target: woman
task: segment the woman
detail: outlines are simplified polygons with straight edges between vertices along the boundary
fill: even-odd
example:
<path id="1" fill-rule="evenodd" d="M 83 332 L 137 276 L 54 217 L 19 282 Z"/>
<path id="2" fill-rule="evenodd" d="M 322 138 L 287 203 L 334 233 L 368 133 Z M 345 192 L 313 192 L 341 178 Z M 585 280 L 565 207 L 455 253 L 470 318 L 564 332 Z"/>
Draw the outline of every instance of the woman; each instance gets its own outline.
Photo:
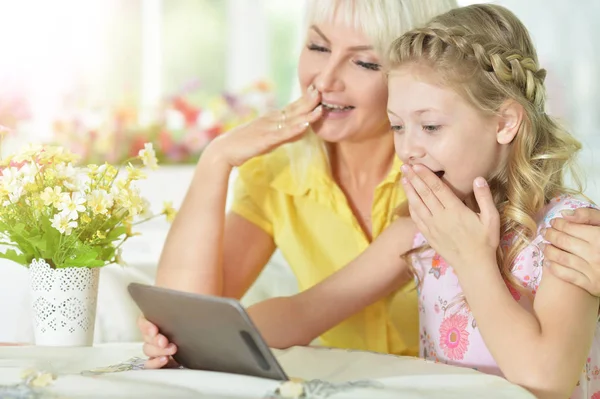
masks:
<path id="1" fill-rule="evenodd" d="M 280 249 L 296 275 L 301 293 L 316 285 L 357 257 L 388 225 L 396 208 L 406 198 L 399 187 L 400 163 L 396 157 L 386 112 L 387 88 L 378 53 L 402 33 L 456 6 L 454 1 L 381 0 L 368 1 L 317 0 L 309 4 L 307 40 L 300 57 L 298 70 L 303 97 L 280 112 L 275 112 L 221 136 L 205 150 L 179 214 L 170 231 L 159 264 L 157 285 L 194 292 L 240 298 L 255 280 L 276 248 Z M 327 286 L 333 306 L 316 306 L 307 300 L 307 311 L 322 312 L 322 322 L 314 325 L 314 330 L 297 337 L 293 327 L 285 334 L 265 337 L 271 347 L 284 347 L 299 343 L 307 344 L 320 334 L 323 345 L 416 356 L 418 349 L 418 321 L 416 293 L 412 282 L 400 288 L 397 282 L 406 280 L 406 276 L 391 276 L 386 286 L 373 286 L 368 295 L 355 298 L 341 287 Z M 141 320 L 140 325 L 146 342 L 145 353 L 151 358 L 146 367 L 162 367 L 176 350 L 149 322 Z M 251 307 L 250 312 L 259 328 L 272 322 L 293 325 L 294 311 L 287 312 L 288 320 L 273 320 L 267 316 L 273 301 Z M 225 217 L 225 201 L 230 169 L 240 166 L 232 211 Z M 354 315 L 340 323 L 332 316 L 336 309 Z"/>

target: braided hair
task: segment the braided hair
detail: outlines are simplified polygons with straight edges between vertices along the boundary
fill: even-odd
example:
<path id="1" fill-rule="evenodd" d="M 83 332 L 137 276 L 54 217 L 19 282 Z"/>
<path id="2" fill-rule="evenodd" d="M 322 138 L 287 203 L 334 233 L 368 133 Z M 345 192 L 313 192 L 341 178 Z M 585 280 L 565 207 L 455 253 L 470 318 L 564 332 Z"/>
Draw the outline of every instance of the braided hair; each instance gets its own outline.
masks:
<path id="1" fill-rule="evenodd" d="M 545 112 L 546 94 L 544 83 L 546 71 L 539 66 L 536 52 L 527 30 L 515 15 L 504 7 L 488 4 L 479 4 L 452 10 L 435 18 L 424 27 L 409 31 L 393 42 L 388 53 L 388 70 L 393 71 L 407 65 L 425 65 L 435 71 L 443 83 L 453 88 L 475 107 L 485 114 L 496 114 L 507 100 L 517 101 L 523 108 L 525 116 L 511 145 L 507 164 L 500 165 L 497 172 L 488 179 L 501 219 L 501 237 L 511 237 L 510 243 L 500 246 L 497 252 L 498 265 L 505 280 L 519 287 L 511 272 L 515 258 L 537 233 L 536 214 L 554 197 L 564 193 L 581 194 L 581 184 L 571 164 L 582 145 Z M 564 172 L 571 171 L 577 190 L 567 189 L 564 183 Z"/>

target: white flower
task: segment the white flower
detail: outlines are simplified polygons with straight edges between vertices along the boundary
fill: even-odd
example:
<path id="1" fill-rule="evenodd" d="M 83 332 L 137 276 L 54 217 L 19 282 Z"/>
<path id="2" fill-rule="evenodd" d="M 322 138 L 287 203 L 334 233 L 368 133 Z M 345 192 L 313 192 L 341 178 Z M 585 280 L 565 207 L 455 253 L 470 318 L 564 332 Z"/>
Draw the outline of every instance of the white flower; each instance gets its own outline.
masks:
<path id="1" fill-rule="evenodd" d="M 16 186 L 18 187 L 14 188 L 12 192 L 10 192 L 8 196 L 9 198 L 10 203 L 17 203 L 23 194 L 24 188 L 23 186 Z"/>
<path id="2" fill-rule="evenodd" d="M 140 213 L 143 218 L 149 218 L 153 216 L 153 213 L 151 208 L 151 204 L 146 198 L 142 198 L 142 209 L 141 213 Z"/>
<path id="3" fill-rule="evenodd" d="M 115 254 L 115 257 L 116 263 L 122 266 L 126 266 L 128 264 L 123 260 L 122 255 L 122 248 L 118 248 Z"/>
<path id="4" fill-rule="evenodd" d="M 88 202 L 88 206 L 94 214 L 105 214 L 109 211 L 107 210 L 112 207 L 114 202 L 112 195 L 108 193 L 104 190 L 94 190 L 87 196 Z"/>
<path id="5" fill-rule="evenodd" d="M 139 151 L 138 155 L 142 160 L 144 165 L 152 169 L 157 169 L 158 167 L 157 159 L 153 147 L 152 143 L 146 143 L 143 149 Z"/>
<path id="6" fill-rule="evenodd" d="M 77 221 L 71 221 L 67 215 L 63 213 L 59 214 L 55 214 L 52 220 L 51 226 L 58 230 L 61 234 L 70 235 L 72 231 L 72 229 L 77 227 Z"/>
<path id="7" fill-rule="evenodd" d="M 37 168 L 36 167 L 32 167 L 31 164 L 27 163 L 22 166 L 19 170 L 19 176 L 21 180 L 23 185 L 27 184 L 34 183 L 37 172 Z"/>
<path id="8" fill-rule="evenodd" d="M 40 195 L 40 199 L 41 198 L 45 206 L 49 206 L 52 205 L 57 208 L 62 201 L 68 200 L 68 194 L 62 192 L 62 188 L 59 186 L 55 186 L 54 188 L 46 187 Z"/>
<path id="9" fill-rule="evenodd" d="M 1 182 L 6 191 L 13 192 L 20 184 L 19 177 L 20 173 L 16 167 L 9 167 L 2 170 Z"/>
<path id="10" fill-rule="evenodd" d="M 77 193 L 73 193 L 72 196 L 68 196 L 58 204 L 57 209 L 62 210 L 61 214 L 66 216 L 68 219 L 77 220 L 78 218 L 78 212 L 85 212 L 85 206 L 83 205 L 85 202 L 85 196 L 81 194 Z"/>

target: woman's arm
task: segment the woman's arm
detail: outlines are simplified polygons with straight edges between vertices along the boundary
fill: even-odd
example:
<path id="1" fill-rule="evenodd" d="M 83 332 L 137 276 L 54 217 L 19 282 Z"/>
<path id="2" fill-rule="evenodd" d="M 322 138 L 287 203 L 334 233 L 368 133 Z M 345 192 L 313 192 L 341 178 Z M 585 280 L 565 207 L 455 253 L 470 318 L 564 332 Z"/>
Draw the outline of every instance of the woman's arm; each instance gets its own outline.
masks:
<path id="1" fill-rule="evenodd" d="M 531 313 L 518 304 L 509 292 L 499 272 L 495 259 L 490 258 L 465 267 L 459 277 L 465 296 L 486 344 L 506 378 L 510 381 L 526 387 L 539 397 L 567 398 L 572 392 L 589 353 L 597 319 L 598 298 L 592 296 L 585 290 L 561 280 L 549 273 L 544 274 L 534 300 L 533 309 Z"/>
<path id="2" fill-rule="evenodd" d="M 241 165 L 251 158 L 266 153 L 283 144 L 300 138 L 310 124 L 321 117 L 321 107 L 314 108 L 320 103 L 320 94 L 314 89 L 289 106 L 284 113 L 274 112 L 239 127 L 214 140 L 204 151 L 197 165 L 193 180 L 179 212 L 168 234 L 159 263 L 156 284 L 179 290 L 212 295 L 240 297 L 254 280 L 273 252 L 275 247 L 272 236 L 238 215 L 232 214 L 225 216 L 225 208 L 229 178 L 232 168 Z"/>
<path id="3" fill-rule="evenodd" d="M 250 307 L 248 311 L 270 347 L 285 348 L 297 345 L 306 345 L 328 330 L 359 311 L 384 297 L 409 281 L 411 277 L 406 263 L 400 255 L 411 249 L 416 230 L 411 220 L 407 218 L 400 218 L 388 227 L 365 251 L 349 264 L 320 283 L 294 296 L 269 299 Z"/>

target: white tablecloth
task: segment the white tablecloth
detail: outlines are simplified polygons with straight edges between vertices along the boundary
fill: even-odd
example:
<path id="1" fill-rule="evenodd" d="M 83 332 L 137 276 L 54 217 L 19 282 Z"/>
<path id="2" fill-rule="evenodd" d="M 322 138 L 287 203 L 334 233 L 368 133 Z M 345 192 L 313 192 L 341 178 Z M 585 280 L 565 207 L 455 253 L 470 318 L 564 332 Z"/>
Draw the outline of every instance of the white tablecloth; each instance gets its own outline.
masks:
<path id="1" fill-rule="evenodd" d="M 140 344 L 119 344 L 115 345 L 102 345 L 90 348 L 0 347 L 0 398 L 176 398 L 205 398 L 222 399 L 245 398 L 279 398 L 275 393 L 280 384 L 276 381 L 222 373 L 179 369 L 159 370 L 138 370 L 142 356 Z M 306 389 L 313 392 L 308 398 L 321 399 L 333 395 L 335 399 L 352 398 L 370 399 L 399 398 L 407 399 L 418 398 L 492 398 L 530 399 L 534 397 L 525 390 L 498 377 L 482 374 L 473 370 L 447 366 L 413 358 L 324 348 L 295 347 L 284 351 L 273 351 L 290 377 L 304 379 Z M 36 388 L 23 382 L 23 371 L 29 369 L 55 374 L 56 379 L 47 386 Z"/>

